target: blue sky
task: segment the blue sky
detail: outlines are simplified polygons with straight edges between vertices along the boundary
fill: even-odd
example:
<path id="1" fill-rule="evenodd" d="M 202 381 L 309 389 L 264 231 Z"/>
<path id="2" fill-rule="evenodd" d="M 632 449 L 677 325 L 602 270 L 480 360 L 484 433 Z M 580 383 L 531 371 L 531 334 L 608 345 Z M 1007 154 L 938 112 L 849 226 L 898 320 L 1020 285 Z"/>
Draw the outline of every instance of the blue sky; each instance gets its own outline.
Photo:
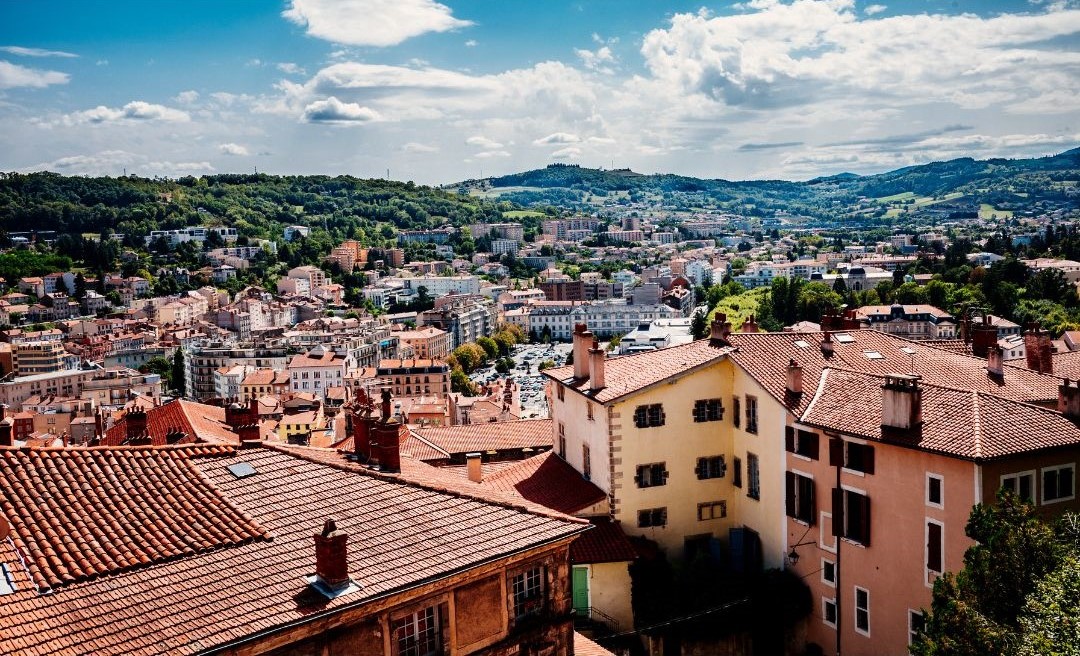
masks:
<path id="1" fill-rule="evenodd" d="M 556 161 L 734 179 L 777 177 L 801 179 L 843 171 L 874 172 L 942 158 L 1045 155 L 1080 145 L 1080 9 L 1073 0 L 905 0 L 749 0 L 741 3 L 551 0 L 542 3 L 414 0 L 253 0 L 162 2 L 0 2 L 0 170 L 51 170 L 72 174 L 178 175 L 249 170 L 382 176 L 436 183 L 534 168 Z"/>

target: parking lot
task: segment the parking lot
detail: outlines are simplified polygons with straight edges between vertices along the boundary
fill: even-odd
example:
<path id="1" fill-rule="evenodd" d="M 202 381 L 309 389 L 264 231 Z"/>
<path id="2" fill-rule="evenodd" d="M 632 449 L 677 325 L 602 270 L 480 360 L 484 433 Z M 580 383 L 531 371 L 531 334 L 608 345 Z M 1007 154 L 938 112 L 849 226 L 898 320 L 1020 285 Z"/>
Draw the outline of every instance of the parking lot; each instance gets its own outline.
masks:
<path id="1" fill-rule="evenodd" d="M 547 402 L 544 393 L 544 379 L 537 370 L 540 363 L 550 360 L 557 366 L 562 366 L 571 351 L 571 343 L 552 343 L 550 344 L 527 344 L 517 346 L 511 356 L 514 362 L 514 367 L 506 376 L 511 377 L 520 385 L 521 409 L 523 418 L 546 418 L 548 414 Z M 477 382 L 488 382 L 504 376 L 495 372 L 494 367 L 490 365 L 473 373 L 472 379 Z"/>

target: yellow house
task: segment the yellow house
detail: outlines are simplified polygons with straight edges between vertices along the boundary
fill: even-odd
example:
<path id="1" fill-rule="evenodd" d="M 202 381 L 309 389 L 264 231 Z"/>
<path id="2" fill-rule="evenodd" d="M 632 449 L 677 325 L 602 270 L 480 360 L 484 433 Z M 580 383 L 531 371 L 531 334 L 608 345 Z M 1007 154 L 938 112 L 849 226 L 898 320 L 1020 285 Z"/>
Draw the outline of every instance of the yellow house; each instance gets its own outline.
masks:
<path id="1" fill-rule="evenodd" d="M 313 431 L 323 428 L 325 424 L 325 418 L 321 404 L 316 409 L 307 411 L 284 415 L 278 425 L 278 435 L 283 442 L 300 443 L 306 443 L 309 437 Z"/>

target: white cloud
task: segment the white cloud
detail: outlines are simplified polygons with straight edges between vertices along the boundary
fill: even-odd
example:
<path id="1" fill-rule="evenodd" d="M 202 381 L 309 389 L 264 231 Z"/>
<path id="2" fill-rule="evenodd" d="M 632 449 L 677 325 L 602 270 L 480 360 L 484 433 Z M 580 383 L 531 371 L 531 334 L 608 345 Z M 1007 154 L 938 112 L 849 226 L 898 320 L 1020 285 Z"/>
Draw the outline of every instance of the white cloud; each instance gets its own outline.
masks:
<path id="1" fill-rule="evenodd" d="M 481 135 L 478 135 L 467 138 L 465 142 L 467 145 L 479 147 L 483 149 L 499 149 L 503 148 L 503 144 L 490 139 Z"/>
<path id="2" fill-rule="evenodd" d="M 86 124 L 97 125 L 120 122 L 137 121 L 186 122 L 190 121 L 190 115 L 184 111 L 143 101 L 132 101 L 120 108 L 111 108 L 103 105 L 91 109 L 74 112 L 60 117 L 58 121 L 46 121 L 41 124 L 61 124 L 70 126 Z"/>
<path id="3" fill-rule="evenodd" d="M 475 47 L 478 45 L 478 41 L 474 39 L 470 39 L 466 41 L 465 40 L 464 45 L 467 47 Z"/>
<path id="4" fill-rule="evenodd" d="M 615 63 L 616 59 L 610 47 L 605 45 L 594 51 L 583 49 L 574 49 L 575 53 L 587 69 L 607 74 L 613 73 L 614 69 L 611 65 Z"/>
<path id="5" fill-rule="evenodd" d="M 189 161 L 183 162 L 161 161 L 152 161 L 146 156 L 123 150 L 114 149 L 101 151 L 91 154 L 83 154 L 62 157 L 21 169 L 26 172 L 35 171 L 52 171 L 70 175 L 118 175 L 124 172 L 148 177 L 161 176 L 173 177 L 186 175 L 212 173 L 216 170 L 208 161 Z"/>
<path id="6" fill-rule="evenodd" d="M 292 62 L 281 62 L 276 64 L 276 68 L 281 72 L 292 75 L 302 75 L 307 72 L 297 64 Z"/>
<path id="7" fill-rule="evenodd" d="M 225 143 L 219 144 L 218 149 L 222 154 L 230 156 L 245 156 L 249 155 L 249 151 L 245 146 L 231 142 L 229 143 Z"/>
<path id="8" fill-rule="evenodd" d="M 436 153 L 440 150 L 437 146 L 415 142 L 411 142 L 404 144 L 401 148 L 402 151 L 408 153 Z"/>
<path id="9" fill-rule="evenodd" d="M 556 132 L 533 141 L 533 145 L 545 145 L 566 144 L 577 143 L 582 140 L 578 135 L 564 132 Z"/>
<path id="10" fill-rule="evenodd" d="M 187 90 L 179 93 L 174 97 L 175 101 L 181 104 L 188 105 L 192 104 L 198 101 L 200 94 L 194 90 Z"/>
<path id="11" fill-rule="evenodd" d="M 872 4 L 865 7 L 863 11 L 868 16 L 872 16 L 884 12 L 887 8 L 887 6 L 880 4 Z"/>
<path id="12" fill-rule="evenodd" d="M 419 35 L 431 32 L 444 32 L 469 26 L 473 22 L 455 18 L 450 8 L 433 0 L 292 0 L 290 6 L 281 14 L 287 19 L 305 28 L 308 35 L 340 44 L 363 46 L 392 46 Z"/>
<path id="13" fill-rule="evenodd" d="M 496 158 L 500 158 L 509 157 L 512 155 L 508 151 L 502 150 L 493 150 L 491 151 L 486 151 L 475 154 L 474 157 L 479 159 Z"/>
<path id="14" fill-rule="evenodd" d="M 71 77 L 67 74 L 61 72 L 27 68 L 7 61 L 0 60 L 0 90 L 20 87 L 41 88 L 56 84 L 66 84 Z"/>
<path id="15" fill-rule="evenodd" d="M 12 46 L 1 46 L 0 51 L 18 56 L 35 57 L 50 57 L 75 58 L 79 55 L 70 52 L 50 50 L 30 47 Z"/>
<path id="16" fill-rule="evenodd" d="M 357 125 L 382 119 L 379 113 L 367 107 L 354 103 L 341 102 L 338 98 L 332 96 L 324 100 L 314 101 L 305 107 L 303 113 L 303 121 L 310 123 L 323 123 L 343 125 Z"/>
<path id="17" fill-rule="evenodd" d="M 557 159 L 576 159 L 581 156 L 582 152 L 580 148 L 571 146 L 554 151 L 551 155 L 552 158 Z"/>

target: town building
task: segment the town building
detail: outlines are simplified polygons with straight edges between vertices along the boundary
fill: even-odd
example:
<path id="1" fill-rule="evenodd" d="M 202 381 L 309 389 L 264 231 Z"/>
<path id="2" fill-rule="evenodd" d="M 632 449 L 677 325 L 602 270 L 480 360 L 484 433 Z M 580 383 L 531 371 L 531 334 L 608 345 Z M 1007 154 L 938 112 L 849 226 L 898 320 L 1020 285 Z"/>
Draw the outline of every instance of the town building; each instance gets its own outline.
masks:
<path id="1" fill-rule="evenodd" d="M 412 359 L 386 359 L 379 362 L 376 372 L 380 384 L 386 386 L 397 397 L 431 395 L 444 396 L 450 392 L 450 368 L 444 361 L 414 358 Z"/>
<path id="2" fill-rule="evenodd" d="M 332 348 L 319 344 L 306 353 L 293 356 L 286 367 L 290 380 L 290 389 L 294 392 L 310 392 L 321 398 L 326 396 L 328 390 L 333 387 L 341 387 L 345 385 L 345 378 L 351 367 L 346 355 Z"/>
<path id="3" fill-rule="evenodd" d="M 938 308 L 928 305 L 907 305 L 896 304 L 889 306 L 863 306 L 855 310 L 856 317 L 870 328 L 901 337 L 912 339 L 953 339 L 957 333 L 957 322 L 950 314 Z"/>
<path id="4" fill-rule="evenodd" d="M 450 354 L 451 350 L 449 333 L 432 326 L 428 326 L 414 330 L 408 330 L 395 333 L 401 344 L 411 346 L 413 350 L 413 355 L 418 358 L 431 360 L 444 358 Z"/>

